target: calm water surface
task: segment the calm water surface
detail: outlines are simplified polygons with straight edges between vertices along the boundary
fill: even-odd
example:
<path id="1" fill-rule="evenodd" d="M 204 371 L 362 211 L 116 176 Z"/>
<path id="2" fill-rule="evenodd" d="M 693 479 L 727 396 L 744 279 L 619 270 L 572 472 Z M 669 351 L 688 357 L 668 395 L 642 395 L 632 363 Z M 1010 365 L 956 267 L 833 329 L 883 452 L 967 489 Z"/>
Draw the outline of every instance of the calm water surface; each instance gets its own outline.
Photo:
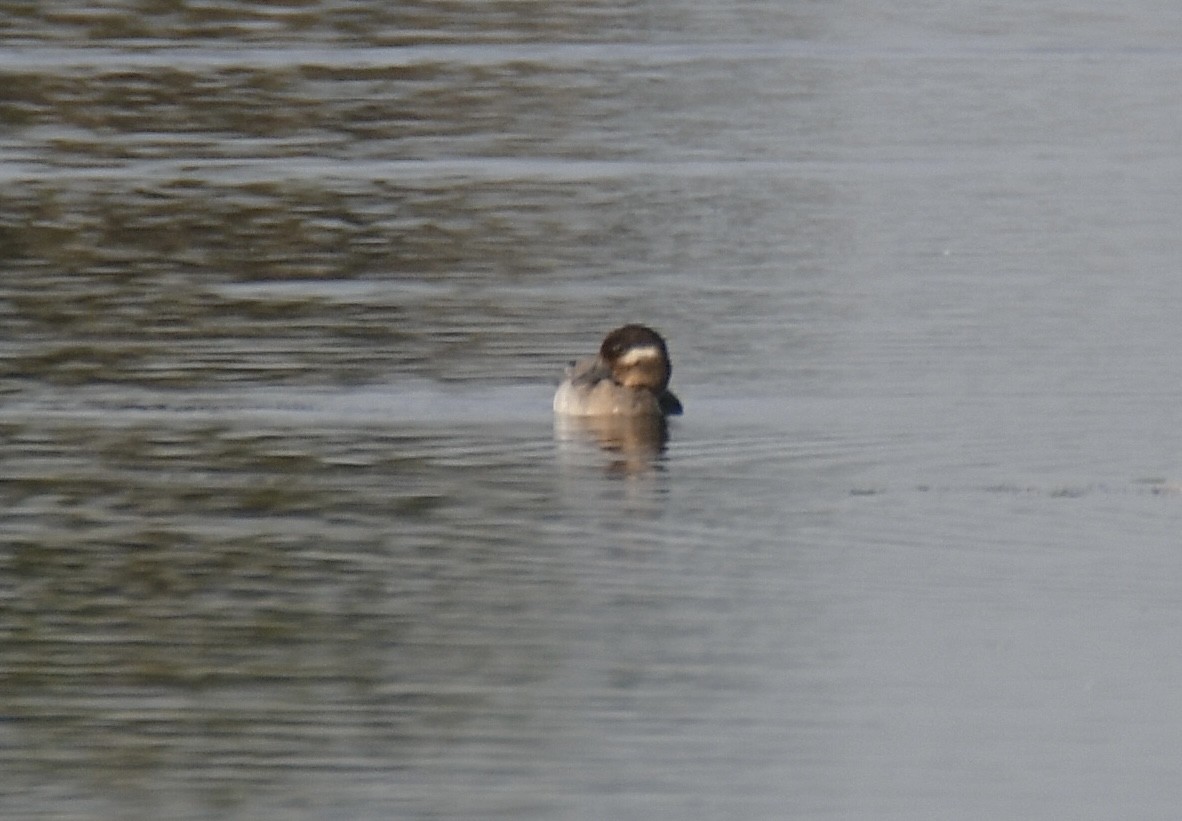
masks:
<path id="1" fill-rule="evenodd" d="M 107 3 L 94 7 L 0 2 L 0 815 L 32 819 L 377 819 L 1170 818 L 1182 802 L 1181 432 L 1182 261 L 1182 11 L 1167 3 L 889 4 L 757 2 L 361 3 Z M 561 367 L 622 321 L 648 321 L 668 335 L 686 414 L 666 432 L 556 427 L 548 406 Z"/>

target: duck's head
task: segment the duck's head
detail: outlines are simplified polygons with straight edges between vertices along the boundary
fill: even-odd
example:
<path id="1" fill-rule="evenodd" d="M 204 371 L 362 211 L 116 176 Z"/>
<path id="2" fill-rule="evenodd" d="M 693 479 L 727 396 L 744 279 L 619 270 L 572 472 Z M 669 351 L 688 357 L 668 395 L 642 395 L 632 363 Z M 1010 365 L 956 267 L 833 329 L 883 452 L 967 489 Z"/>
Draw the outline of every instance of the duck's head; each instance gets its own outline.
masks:
<path id="1" fill-rule="evenodd" d="M 648 389 L 659 396 L 666 390 L 671 374 L 671 366 L 665 341 L 656 331 L 644 325 L 630 324 L 613 330 L 605 337 L 599 352 L 600 364 L 610 372 L 614 382 L 626 387 Z"/>

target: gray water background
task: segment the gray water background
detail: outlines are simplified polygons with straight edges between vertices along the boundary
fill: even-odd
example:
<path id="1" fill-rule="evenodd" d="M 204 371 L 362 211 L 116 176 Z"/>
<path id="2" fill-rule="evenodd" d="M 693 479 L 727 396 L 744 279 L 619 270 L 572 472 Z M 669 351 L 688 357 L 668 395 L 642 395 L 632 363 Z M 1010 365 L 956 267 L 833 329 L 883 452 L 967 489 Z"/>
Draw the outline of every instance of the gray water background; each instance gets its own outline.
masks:
<path id="1" fill-rule="evenodd" d="M 1182 495 L 1182 322 L 1182 6 L 1164 2 L 669 2 L 145 3 L 0 4 L 0 815 L 28 819 L 720 819 L 1173 818 L 1182 804 Z M 662 450 L 554 426 L 548 403 L 562 367 L 622 321 L 648 321 L 668 336 L 684 414 Z"/>

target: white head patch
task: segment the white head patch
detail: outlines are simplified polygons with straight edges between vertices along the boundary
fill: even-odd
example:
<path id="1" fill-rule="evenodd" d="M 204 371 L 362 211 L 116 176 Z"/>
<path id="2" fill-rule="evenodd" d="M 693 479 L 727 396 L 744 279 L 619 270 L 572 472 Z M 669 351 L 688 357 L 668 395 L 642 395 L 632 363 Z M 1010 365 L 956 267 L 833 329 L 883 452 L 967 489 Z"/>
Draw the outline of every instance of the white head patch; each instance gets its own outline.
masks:
<path id="1" fill-rule="evenodd" d="M 636 365 L 644 361 L 657 360 L 661 360 L 661 351 L 657 346 L 651 345 L 646 345 L 631 348 L 624 353 L 618 360 L 618 365 L 626 367 Z"/>

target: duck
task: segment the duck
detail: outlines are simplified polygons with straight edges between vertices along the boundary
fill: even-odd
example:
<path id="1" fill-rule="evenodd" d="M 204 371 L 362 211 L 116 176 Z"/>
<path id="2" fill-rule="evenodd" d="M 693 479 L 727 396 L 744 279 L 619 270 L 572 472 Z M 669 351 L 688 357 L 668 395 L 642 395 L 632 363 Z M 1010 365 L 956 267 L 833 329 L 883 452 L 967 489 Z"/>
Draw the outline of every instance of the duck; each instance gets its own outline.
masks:
<path id="1" fill-rule="evenodd" d="M 683 414 L 682 402 L 668 388 L 672 369 L 667 344 L 658 332 L 643 324 L 627 324 L 611 331 L 605 336 L 597 355 L 572 363 L 554 396 L 553 409 L 559 416 L 594 417 L 663 417 Z"/>

